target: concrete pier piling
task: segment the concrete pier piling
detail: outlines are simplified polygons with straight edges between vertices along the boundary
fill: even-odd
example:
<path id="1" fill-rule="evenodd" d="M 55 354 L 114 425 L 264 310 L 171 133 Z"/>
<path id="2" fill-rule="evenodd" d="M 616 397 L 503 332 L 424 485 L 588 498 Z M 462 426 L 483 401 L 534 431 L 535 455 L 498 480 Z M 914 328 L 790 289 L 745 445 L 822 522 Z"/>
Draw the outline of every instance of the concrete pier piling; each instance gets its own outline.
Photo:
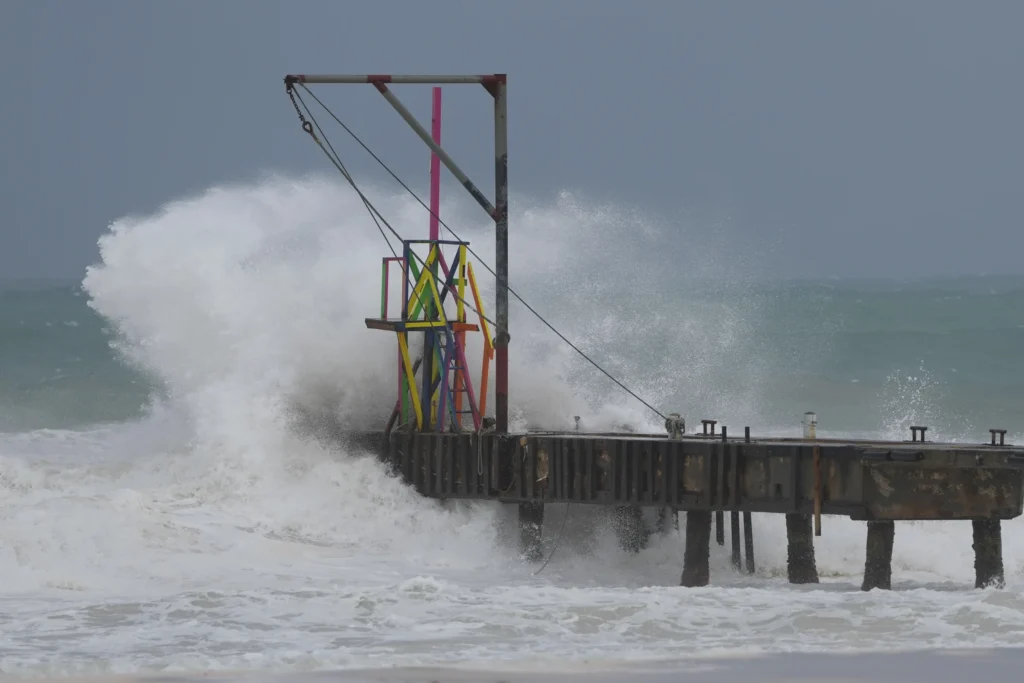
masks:
<path id="1" fill-rule="evenodd" d="M 687 511 L 686 516 L 686 528 L 684 558 L 684 566 L 681 579 L 681 585 L 685 587 L 698 587 L 708 585 L 710 578 L 709 557 L 710 553 L 711 513 L 707 511 Z"/>
<path id="2" fill-rule="evenodd" d="M 740 522 L 740 511 L 733 511 L 730 513 L 731 527 L 731 561 L 733 568 L 739 571 L 742 569 Z"/>
<path id="3" fill-rule="evenodd" d="M 812 516 L 799 513 L 787 513 L 786 517 L 787 539 L 787 563 L 788 579 L 791 584 L 806 584 L 819 582 L 814 554 Z M 807 440 L 813 440 L 817 438 L 816 432 L 817 420 L 816 413 L 808 411 L 804 414 L 802 422 L 803 432 L 803 438 Z"/>
<path id="4" fill-rule="evenodd" d="M 868 521 L 867 527 L 866 556 L 862 590 L 869 591 L 876 588 L 887 590 L 891 588 L 891 570 L 894 536 L 894 522 L 890 520 L 883 521 Z"/>
<path id="5" fill-rule="evenodd" d="M 975 555 L 976 588 L 1001 588 L 1005 585 L 1002 555 L 1001 530 L 1001 523 L 999 519 L 979 519 L 972 520 L 973 528 L 973 547 Z"/>
<path id="6" fill-rule="evenodd" d="M 788 548 L 787 566 L 789 582 L 793 584 L 801 584 L 818 583 L 819 579 L 816 567 L 813 540 L 812 518 L 809 514 L 790 513 L 785 515 L 787 532 Z"/>
<path id="7" fill-rule="evenodd" d="M 753 539 L 752 516 L 751 512 L 743 512 L 744 537 L 745 569 L 748 574 L 755 574 L 754 542 Z"/>
<path id="8" fill-rule="evenodd" d="M 525 502 L 519 504 L 519 519 L 520 535 L 519 550 L 521 555 L 530 562 L 537 562 L 543 560 L 542 541 L 544 514 L 544 504 L 537 502 Z"/>

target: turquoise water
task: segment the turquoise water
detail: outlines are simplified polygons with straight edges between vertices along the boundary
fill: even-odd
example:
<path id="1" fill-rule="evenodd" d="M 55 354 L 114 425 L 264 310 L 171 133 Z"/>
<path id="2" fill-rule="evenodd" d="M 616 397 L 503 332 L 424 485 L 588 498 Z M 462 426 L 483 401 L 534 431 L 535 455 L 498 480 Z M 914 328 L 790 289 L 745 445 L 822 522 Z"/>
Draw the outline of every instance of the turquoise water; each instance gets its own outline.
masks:
<path id="1" fill-rule="evenodd" d="M 0 291 L 0 429 L 11 431 L 45 429 L 75 429 L 101 423 L 129 420 L 139 417 L 155 386 L 117 357 L 110 347 L 111 334 L 104 320 L 87 306 L 86 299 L 77 285 L 7 288 Z"/>
<path id="2" fill-rule="evenodd" d="M 1006 286 L 1005 278 L 974 278 L 969 282 L 903 284 L 879 283 L 870 289 L 863 283 L 835 283 L 828 287 L 792 287 L 778 290 L 762 331 L 765 346 L 781 352 L 768 381 L 776 400 L 763 405 L 769 421 L 781 421 L 800 407 L 817 410 L 825 427 L 862 432 L 882 428 L 897 436 L 912 418 L 948 438 L 985 438 L 989 428 L 1004 428 L 1020 434 L 1024 427 L 1024 288 Z"/>
<path id="3" fill-rule="evenodd" d="M 913 418 L 949 438 L 984 439 L 990 427 L 1024 433 L 1024 286 L 1008 277 L 981 277 L 964 280 L 905 282 L 835 282 L 827 284 L 764 284 L 753 296 L 759 309 L 743 330 L 750 337 L 723 349 L 712 374 L 705 374 L 689 389 L 684 379 L 662 392 L 661 411 L 687 408 L 693 424 L 703 417 L 723 417 L 729 397 L 746 406 L 735 416 L 755 429 L 795 426 L 805 410 L 816 410 L 823 428 L 870 434 L 889 429 L 895 438 Z M 0 294 L 0 426 L 3 430 L 70 429 L 139 418 L 163 388 L 160 379 L 132 364 L 111 346 L 118 338 L 116 328 L 89 307 L 87 294 L 76 283 L 57 286 L 6 287 Z M 631 341 L 652 346 L 635 354 L 646 362 L 607 363 L 628 379 L 630 372 L 648 380 L 659 351 L 680 344 L 663 329 L 651 329 L 648 338 Z M 692 292 L 686 298 L 712 308 L 751 298 L 750 293 L 715 293 L 704 298 Z M 581 362 L 576 371 L 603 392 L 615 395 L 618 390 Z M 607 362 L 621 341 L 608 338 L 604 355 L 600 343 L 590 344 L 598 362 Z M 676 358 L 669 358 L 659 374 L 670 373 Z M 700 409 L 701 397 L 715 408 Z"/>

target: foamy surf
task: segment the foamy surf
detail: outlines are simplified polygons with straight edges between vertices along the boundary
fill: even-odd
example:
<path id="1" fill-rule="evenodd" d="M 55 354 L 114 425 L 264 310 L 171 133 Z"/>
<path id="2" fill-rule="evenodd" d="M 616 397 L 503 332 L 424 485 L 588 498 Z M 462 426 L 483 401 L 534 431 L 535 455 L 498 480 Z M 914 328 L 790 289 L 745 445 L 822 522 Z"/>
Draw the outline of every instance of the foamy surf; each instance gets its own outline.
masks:
<path id="1" fill-rule="evenodd" d="M 307 446 L 277 463 L 188 448 L 143 454 L 144 429 L 134 425 L 135 438 L 111 439 L 127 452 L 98 449 L 97 435 L 88 435 L 85 462 L 25 455 L 24 434 L 17 438 L 23 454 L 1 458 L 5 493 L 0 528 L 5 586 L 2 670 L 9 673 L 56 674 L 222 670 L 285 670 L 520 661 L 524 650 L 537 662 L 644 661 L 653 658 L 789 651 L 1009 646 L 1019 642 L 1024 625 L 1021 526 L 1016 520 L 1004 526 L 1008 589 L 1001 591 L 965 590 L 973 575 L 968 524 L 897 524 L 893 592 L 858 590 L 864 557 L 862 524 L 827 517 L 816 545 L 822 585 L 793 588 L 785 580 L 785 526 L 777 516 L 754 515 L 759 572 L 753 578 L 730 571 L 727 547 L 712 546 L 714 586 L 698 590 L 678 588 L 683 539 L 676 533 L 655 537 L 650 547 L 636 556 L 622 553 L 606 526 L 586 524 L 593 511 L 575 507 L 552 562 L 538 577 L 498 540 L 499 511 L 488 505 L 444 507 L 415 497 L 368 457 Z M 554 550 L 563 508 L 550 507 L 546 550 Z M 74 436 L 66 433 L 57 440 L 73 451 Z"/>
<path id="2" fill-rule="evenodd" d="M 659 536 L 638 556 L 623 553 L 597 510 L 571 507 L 564 538 L 556 538 L 566 508 L 549 507 L 544 552 L 556 552 L 543 573 L 521 563 L 502 535 L 508 511 L 492 503 L 443 505 L 417 497 L 364 453 L 347 451 L 325 435 L 339 425 L 378 428 L 394 400 L 394 349 L 389 338 L 362 325 L 377 304 L 380 261 L 387 248 L 356 198 L 328 181 L 275 179 L 262 184 L 222 188 L 170 204 L 154 215 L 120 220 L 101 241 L 102 259 L 83 281 L 89 304 L 117 330 L 121 357 L 161 388 L 142 418 L 77 430 L 32 430 L 0 435 L 0 570 L 4 578 L 0 672 L 32 674 L 314 669 L 521 662 L 525 650 L 538 665 L 765 652 L 1013 645 L 1024 627 L 1024 541 L 1018 520 L 1003 526 L 1006 591 L 971 591 L 970 524 L 896 524 L 893 592 L 861 593 L 864 525 L 826 517 L 816 547 L 822 585 L 798 588 L 785 583 L 785 524 L 780 517 L 754 515 L 758 574 L 736 575 L 729 567 L 728 547 L 712 546 L 712 588 L 681 589 L 682 539 L 677 533 Z M 743 252 L 670 254 L 657 250 L 667 237 L 687 239 L 686 226 L 669 228 L 612 207 L 586 208 L 566 194 L 555 203 L 514 212 L 512 284 L 571 336 L 652 401 L 694 416 L 714 415 L 731 425 L 768 423 L 761 433 L 786 433 L 794 427 L 770 417 L 771 370 L 778 354 L 761 341 L 766 298 L 744 280 Z M 513 305 L 512 399 L 517 425 L 570 426 L 578 414 L 585 429 L 659 426 Z M 954 423 L 930 403 L 929 383 L 900 377 L 885 391 L 892 400 L 856 436 L 891 436 L 920 414 L 931 418 L 935 433 Z M 443 212 L 483 257 L 493 252 L 486 221 L 455 203 Z M 376 203 L 407 236 L 426 228 L 421 209 L 406 200 L 376 193 Z M 678 269 L 712 282 L 706 290 L 668 278 Z M 610 251 L 601 239 L 612 235 L 625 251 Z"/>

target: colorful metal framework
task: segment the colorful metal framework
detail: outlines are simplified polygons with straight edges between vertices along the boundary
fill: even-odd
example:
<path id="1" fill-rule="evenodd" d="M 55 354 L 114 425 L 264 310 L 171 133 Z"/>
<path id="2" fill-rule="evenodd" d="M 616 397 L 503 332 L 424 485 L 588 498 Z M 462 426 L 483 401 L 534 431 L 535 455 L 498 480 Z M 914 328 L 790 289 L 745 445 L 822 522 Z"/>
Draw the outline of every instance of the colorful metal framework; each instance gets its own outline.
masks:
<path id="1" fill-rule="evenodd" d="M 494 355 L 493 343 L 473 269 L 468 259 L 467 242 L 438 240 L 404 240 L 402 257 L 386 257 L 382 259 L 382 285 L 380 318 L 366 318 L 367 328 L 395 332 L 398 343 L 398 399 L 395 406 L 399 428 L 414 424 L 418 431 L 465 431 L 467 415 L 475 432 L 483 428 L 490 363 Z M 478 401 L 466 353 L 466 334 L 480 331 L 483 337 L 482 358 Z M 432 364 L 423 363 L 419 384 L 414 377 L 421 363 L 414 363 L 409 350 L 409 333 L 422 333 L 426 336 L 424 348 L 433 352 Z M 391 283 L 390 274 L 392 263 L 401 267 L 401 307 L 397 317 L 390 315 L 389 307 Z M 478 324 L 467 321 L 467 285 L 478 315 Z M 428 249 L 421 266 L 414 249 L 423 245 Z M 449 247 L 452 253 L 447 258 L 442 250 Z"/>
<path id="2" fill-rule="evenodd" d="M 340 84 L 372 84 L 432 152 L 495 222 L 495 326 L 493 344 L 488 338 L 485 342 L 485 358 L 480 390 L 481 404 L 485 403 L 487 375 L 488 349 L 492 352 L 495 363 L 495 433 L 508 433 L 508 294 L 508 215 L 507 74 L 461 75 L 323 75 L 293 74 L 285 77 L 285 85 Z M 475 84 L 481 86 L 492 96 L 494 104 L 495 201 L 493 205 L 394 94 L 388 86 L 397 84 Z M 469 330 L 467 323 L 456 320 L 450 325 L 429 317 L 419 321 L 388 320 L 385 313 L 374 324 L 376 328 L 407 332 L 410 324 L 421 323 L 421 327 L 414 329 L 428 332 L 427 339 L 438 340 L 449 332 L 457 338 Z M 434 410 L 431 406 L 428 420 L 421 412 L 418 419 L 419 428 L 443 429 L 443 420 L 434 422 Z M 429 391 L 420 391 L 420 411 L 435 396 L 433 382 L 424 383 Z M 468 373 L 449 378 L 455 388 L 472 388 L 463 383 L 468 379 Z M 453 366 L 445 365 L 446 371 L 424 372 L 424 376 L 446 378 Z M 432 365 L 436 354 L 428 352 L 429 340 L 425 345 L 423 366 Z M 407 280 L 411 274 L 409 261 L 403 256 L 403 275 Z M 423 287 L 437 289 L 436 272 Z M 473 286 L 476 310 L 483 311 L 478 293 Z M 454 409 L 450 414 L 458 414 L 460 403 L 453 398 Z M 445 349 L 456 353 L 456 344 L 452 343 Z M 484 413 L 482 406 L 475 406 L 479 416 Z M 457 391 L 456 395 L 466 396 L 467 391 Z M 441 403 L 442 414 L 448 409 Z M 404 365 L 403 372 L 413 367 Z M 410 307 L 407 299 L 402 307 Z M 458 263 L 465 264 L 464 258 Z"/>

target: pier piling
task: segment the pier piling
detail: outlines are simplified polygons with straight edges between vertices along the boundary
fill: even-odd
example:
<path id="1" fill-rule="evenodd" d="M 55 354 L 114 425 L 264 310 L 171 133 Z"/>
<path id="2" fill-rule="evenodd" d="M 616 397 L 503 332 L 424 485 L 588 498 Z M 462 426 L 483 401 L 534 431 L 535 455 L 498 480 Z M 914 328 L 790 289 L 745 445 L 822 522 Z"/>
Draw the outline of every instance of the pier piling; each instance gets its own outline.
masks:
<path id="1" fill-rule="evenodd" d="M 745 569 L 748 574 L 755 574 L 755 565 L 753 535 L 752 522 L 752 513 L 748 511 L 743 511 L 743 518 L 744 551 L 745 559 Z M 749 426 L 744 426 L 744 443 L 751 444 L 751 431 Z"/>
<path id="2" fill-rule="evenodd" d="M 862 590 L 869 591 L 875 588 L 887 590 L 891 588 L 891 570 L 894 536 L 894 522 L 889 520 L 867 522 L 866 556 Z"/>
<path id="3" fill-rule="evenodd" d="M 973 528 L 973 547 L 975 555 L 976 588 L 1001 588 L 1005 586 L 1001 538 L 1001 523 L 999 519 L 979 519 L 972 520 Z"/>
<path id="4" fill-rule="evenodd" d="M 752 513 L 744 510 L 743 515 L 745 554 L 745 566 L 747 574 L 755 574 L 754 544 L 753 540 L 752 519 Z"/>
<path id="5" fill-rule="evenodd" d="M 710 553 L 711 513 L 707 511 L 690 510 L 686 514 L 686 529 L 684 559 L 684 566 L 681 579 L 681 585 L 685 587 L 698 587 L 708 585 L 710 580 L 709 557 Z"/>
<path id="6" fill-rule="evenodd" d="M 788 557 L 787 562 L 788 576 L 790 584 L 798 584 L 819 583 L 819 578 L 816 568 L 813 541 L 812 519 L 810 515 L 798 513 L 787 513 L 786 518 L 788 549 Z"/>
<path id="7" fill-rule="evenodd" d="M 731 562 L 734 569 L 740 571 L 742 567 L 740 524 L 740 511 L 733 511 L 730 513 L 731 529 Z"/>

